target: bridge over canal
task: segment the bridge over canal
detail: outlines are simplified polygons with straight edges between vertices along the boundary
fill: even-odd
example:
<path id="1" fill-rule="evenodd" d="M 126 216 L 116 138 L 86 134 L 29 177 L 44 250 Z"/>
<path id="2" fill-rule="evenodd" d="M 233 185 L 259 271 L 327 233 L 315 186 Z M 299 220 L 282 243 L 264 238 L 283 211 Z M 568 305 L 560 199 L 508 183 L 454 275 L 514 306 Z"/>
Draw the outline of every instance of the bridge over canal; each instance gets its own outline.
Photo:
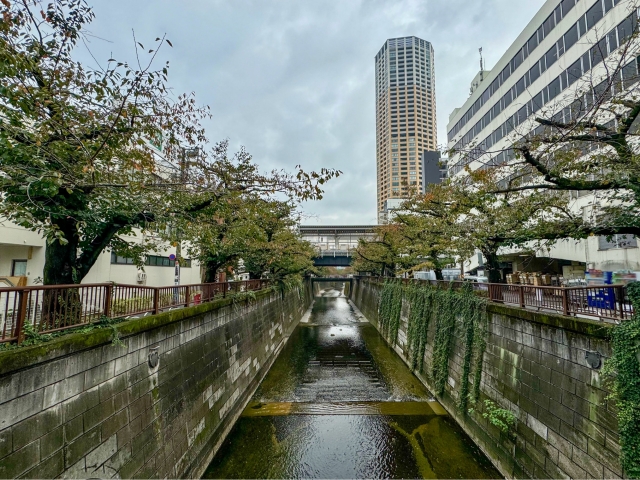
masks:
<path id="1" fill-rule="evenodd" d="M 317 226 L 302 225 L 298 227 L 301 238 L 315 246 L 318 253 L 314 260 L 314 266 L 337 267 L 346 267 L 350 265 L 353 258 L 353 252 L 357 247 L 360 239 L 370 240 L 375 237 L 374 229 L 378 226 L 374 225 L 341 226 L 339 225 Z"/>

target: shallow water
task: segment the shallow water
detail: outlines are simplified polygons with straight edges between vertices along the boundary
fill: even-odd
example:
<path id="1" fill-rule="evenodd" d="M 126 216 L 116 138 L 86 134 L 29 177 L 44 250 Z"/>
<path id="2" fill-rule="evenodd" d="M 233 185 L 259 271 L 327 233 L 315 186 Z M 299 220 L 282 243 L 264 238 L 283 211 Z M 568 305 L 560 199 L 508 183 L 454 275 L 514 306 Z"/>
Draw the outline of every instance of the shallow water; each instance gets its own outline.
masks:
<path id="1" fill-rule="evenodd" d="M 315 300 L 308 323 L 300 323 L 205 473 L 204 478 L 499 478 L 499 473 L 422 385 L 376 331 L 337 290 L 329 289 Z"/>

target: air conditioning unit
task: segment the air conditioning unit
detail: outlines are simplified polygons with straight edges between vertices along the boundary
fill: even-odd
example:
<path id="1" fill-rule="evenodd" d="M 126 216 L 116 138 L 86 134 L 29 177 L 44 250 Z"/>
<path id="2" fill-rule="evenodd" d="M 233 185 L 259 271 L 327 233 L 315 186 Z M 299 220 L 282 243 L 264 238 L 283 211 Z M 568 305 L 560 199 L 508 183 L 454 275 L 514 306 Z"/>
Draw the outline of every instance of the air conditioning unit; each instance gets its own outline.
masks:
<path id="1" fill-rule="evenodd" d="M 148 275 L 144 272 L 138 272 L 137 277 L 137 282 L 140 284 L 146 284 L 147 276 Z"/>

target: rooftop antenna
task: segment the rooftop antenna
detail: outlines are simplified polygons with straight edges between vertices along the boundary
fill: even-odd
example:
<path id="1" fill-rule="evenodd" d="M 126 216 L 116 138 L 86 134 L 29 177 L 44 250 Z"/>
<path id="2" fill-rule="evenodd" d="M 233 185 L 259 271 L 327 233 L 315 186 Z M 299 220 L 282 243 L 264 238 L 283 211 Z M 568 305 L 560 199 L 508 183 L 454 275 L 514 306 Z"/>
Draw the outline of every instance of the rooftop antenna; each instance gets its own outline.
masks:
<path id="1" fill-rule="evenodd" d="M 480 80 L 483 81 L 484 63 L 482 55 L 482 47 L 479 48 L 480 60 Z"/>

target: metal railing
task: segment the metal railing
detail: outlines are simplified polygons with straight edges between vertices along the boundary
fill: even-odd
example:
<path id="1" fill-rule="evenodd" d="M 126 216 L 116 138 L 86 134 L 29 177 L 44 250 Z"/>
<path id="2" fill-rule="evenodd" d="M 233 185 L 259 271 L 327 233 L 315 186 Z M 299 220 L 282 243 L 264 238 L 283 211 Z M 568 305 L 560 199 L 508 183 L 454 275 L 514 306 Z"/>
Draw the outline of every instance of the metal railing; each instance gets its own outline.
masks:
<path id="1" fill-rule="evenodd" d="M 45 334 L 95 323 L 105 318 L 109 319 L 156 314 L 165 310 L 196 305 L 241 292 L 260 290 L 268 286 L 269 280 L 259 280 L 185 285 L 161 287 L 151 287 L 136 285 L 122 285 L 109 283 L 97 284 L 63 285 L 16 287 L 0 287 L 0 343 L 16 341 L 20 343 L 24 338 L 25 330 Z"/>
<path id="2" fill-rule="evenodd" d="M 466 283 L 470 283 L 474 291 L 486 296 L 491 302 L 519 306 L 519 307 L 560 313 L 569 316 L 593 317 L 603 320 L 610 320 L 619 321 L 631 318 L 633 314 L 633 308 L 628 298 L 625 285 L 620 284 L 576 287 L 544 286 L 517 284 L 478 283 L 474 282 L 407 279 L 393 279 L 381 277 L 358 277 L 363 280 L 378 283 L 391 280 L 401 282 L 405 284 L 429 284 L 438 288 L 448 288 L 459 289 Z"/>

